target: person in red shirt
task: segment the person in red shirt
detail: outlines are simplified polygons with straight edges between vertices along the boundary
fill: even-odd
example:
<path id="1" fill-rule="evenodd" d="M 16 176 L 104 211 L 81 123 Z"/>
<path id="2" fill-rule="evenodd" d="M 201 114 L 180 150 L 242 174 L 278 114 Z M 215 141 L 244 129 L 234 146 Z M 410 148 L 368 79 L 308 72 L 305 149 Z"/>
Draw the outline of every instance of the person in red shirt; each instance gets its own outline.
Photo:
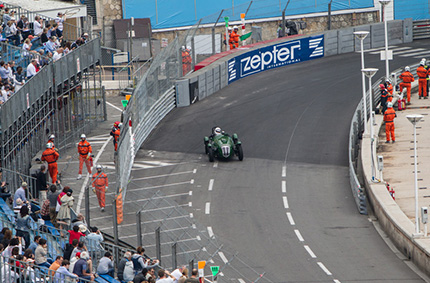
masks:
<path id="1" fill-rule="evenodd" d="M 68 230 L 69 234 L 69 244 L 71 245 L 74 239 L 77 239 L 79 242 L 80 237 L 84 237 L 86 236 L 85 234 L 80 232 L 79 229 L 80 228 L 76 225 L 74 226 L 73 226 L 72 230 Z"/>

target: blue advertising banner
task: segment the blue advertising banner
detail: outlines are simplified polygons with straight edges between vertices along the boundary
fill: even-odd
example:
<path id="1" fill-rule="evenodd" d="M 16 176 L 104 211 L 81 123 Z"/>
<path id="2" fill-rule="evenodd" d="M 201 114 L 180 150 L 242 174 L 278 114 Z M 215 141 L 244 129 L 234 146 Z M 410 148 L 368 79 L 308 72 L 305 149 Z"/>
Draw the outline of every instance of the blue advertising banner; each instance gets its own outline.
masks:
<path id="1" fill-rule="evenodd" d="M 324 55 L 324 35 L 319 35 L 285 42 L 274 45 L 268 46 L 242 54 L 228 61 L 228 82 L 229 84 L 241 78 L 260 72 L 270 69 L 301 62 L 323 57 Z"/>

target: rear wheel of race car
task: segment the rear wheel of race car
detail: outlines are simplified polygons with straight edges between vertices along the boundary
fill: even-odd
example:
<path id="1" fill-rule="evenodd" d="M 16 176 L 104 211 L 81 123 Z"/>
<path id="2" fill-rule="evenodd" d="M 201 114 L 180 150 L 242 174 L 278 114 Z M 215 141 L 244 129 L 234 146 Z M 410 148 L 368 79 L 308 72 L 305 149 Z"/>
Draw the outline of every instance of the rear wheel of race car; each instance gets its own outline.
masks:
<path id="1" fill-rule="evenodd" d="M 214 154 L 212 149 L 208 149 L 208 154 L 209 160 L 210 162 L 214 162 Z"/>
<path id="2" fill-rule="evenodd" d="M 235 146 L 237 147 L 237 154 L 240 161 L 244 160 L 243 159 L 243 153 L 242 146 L 240 145 Z"/>

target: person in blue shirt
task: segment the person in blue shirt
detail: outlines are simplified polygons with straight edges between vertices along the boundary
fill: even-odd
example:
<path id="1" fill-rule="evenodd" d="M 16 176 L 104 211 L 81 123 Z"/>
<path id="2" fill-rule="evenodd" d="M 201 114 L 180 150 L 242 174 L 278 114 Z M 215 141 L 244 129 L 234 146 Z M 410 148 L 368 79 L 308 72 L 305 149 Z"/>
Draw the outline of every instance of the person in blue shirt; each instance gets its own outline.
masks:
<path id="1" fill-rule="evenodd" d="M 35 235 L 34 240 L 29 246 L 29 247 L 27 248 L 31 250 L 33 255 L 35 254 L 35 251 L 38 245 L 39 241 L 41 238 L 41 236 L 36 236 Z"/>
<path id="2" fill-rule="evenodd" d="M 53 52 L 51 53 L 55 52 L 56 48 L 56 42 L 55 44 L 56 38 L 55 36 L 52 36 L 50 37 L 48 42 L 46 42 L 45 46 L 45 50 L 48 52 Z"/>
<path id="3" fill-rule="evenodd" d="M 13 207 L 15 207 L 17 206 L 16 201 L 20 198 L 23 202 L 23 204 L 29 203 L 28 202 L 26 198 L 26 194 L 25 190 L 28 188 L 28 184 L 25 182 L 23 182 L 20 188 L 19 187 L 15 193 L 13 203 Z"/>

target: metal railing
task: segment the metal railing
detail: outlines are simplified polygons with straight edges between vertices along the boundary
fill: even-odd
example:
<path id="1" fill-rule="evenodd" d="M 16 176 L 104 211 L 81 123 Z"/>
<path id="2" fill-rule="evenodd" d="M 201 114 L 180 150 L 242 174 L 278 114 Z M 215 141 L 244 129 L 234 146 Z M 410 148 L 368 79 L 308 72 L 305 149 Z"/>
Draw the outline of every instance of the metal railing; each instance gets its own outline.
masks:
<path id="1" fill-rule="evenodd" d="M 419 20 L 413 21 L 413 40 L 422 39 L 430 38 L 430 19 L 426 19 L 424 20 Z"/>

